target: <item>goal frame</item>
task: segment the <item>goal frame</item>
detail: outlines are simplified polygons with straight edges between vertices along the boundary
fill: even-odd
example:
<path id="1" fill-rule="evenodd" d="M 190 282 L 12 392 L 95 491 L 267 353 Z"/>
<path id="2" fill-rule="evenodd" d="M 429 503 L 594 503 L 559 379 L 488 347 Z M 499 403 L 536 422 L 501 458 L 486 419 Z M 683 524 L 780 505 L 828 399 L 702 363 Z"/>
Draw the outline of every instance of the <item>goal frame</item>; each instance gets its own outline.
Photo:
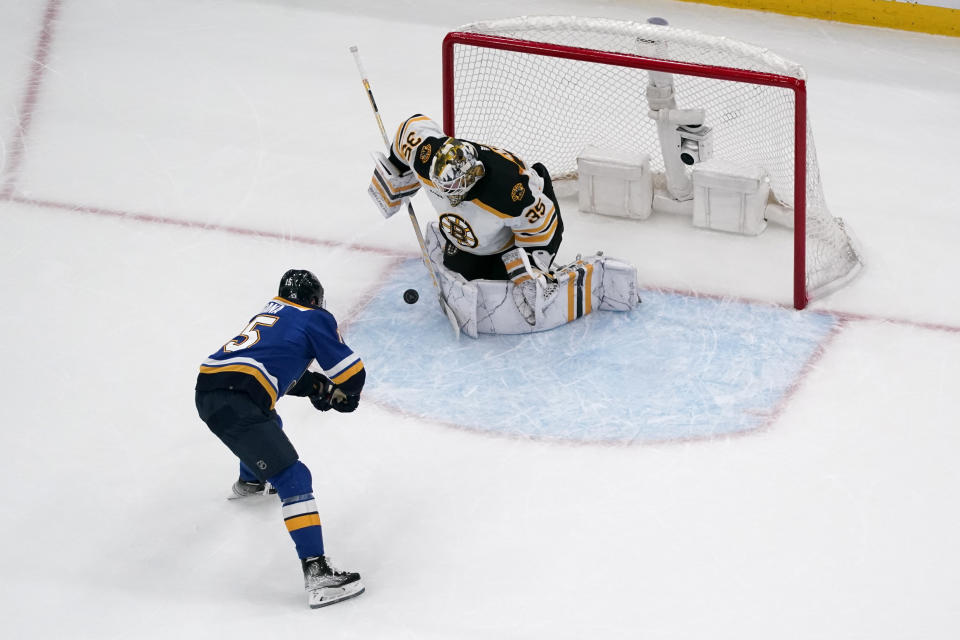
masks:
<path id="1" fill-rule="evenodd" d="M 804 310 L 809 301 L 806 280 L 806 168 L 807 94 L 805 80 L 784 75 L 718 66 L 657 59 L 636 55 L 611 52 L 460 31 L 447 33 L 442 44 L 442 76 L 443 128 L 447 136 L 456 136 L 454 81 L 454 48 L 459 45 L 496 49 L 541 56 L 569 59 L 602 64 L 777 87 L 792 91 L 794 98 L 794 178 L 793 307 Z"/>

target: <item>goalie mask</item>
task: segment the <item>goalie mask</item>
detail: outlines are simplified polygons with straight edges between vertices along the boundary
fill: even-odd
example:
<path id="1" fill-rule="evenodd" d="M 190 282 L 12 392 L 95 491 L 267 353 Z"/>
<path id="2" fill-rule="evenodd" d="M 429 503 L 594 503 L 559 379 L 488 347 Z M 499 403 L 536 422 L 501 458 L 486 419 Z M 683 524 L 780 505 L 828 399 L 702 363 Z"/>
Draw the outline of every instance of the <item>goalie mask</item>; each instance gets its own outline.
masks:
<path id="1" fill-rule="evenodd" d="M 284 273 L 281 279 L 278 291 L 279 297 L 307 306 L 322 308 L 324 301 L 324 291 L 320 282 L 314 274 L 306 270 L 291 269 Z"/>
<path id="2" fill-rule="evenodd" d="M 484 166 L 479 160 L 477 150 L 471 143 L 453 138 L 449 138 L 440 148 L 434 156 L 430 168 L 430 179 L 434 186 L 432 190 L 436 194 L 444 197 L 455 207 L 461 203 L 465 195 L 485 173 Z"/>

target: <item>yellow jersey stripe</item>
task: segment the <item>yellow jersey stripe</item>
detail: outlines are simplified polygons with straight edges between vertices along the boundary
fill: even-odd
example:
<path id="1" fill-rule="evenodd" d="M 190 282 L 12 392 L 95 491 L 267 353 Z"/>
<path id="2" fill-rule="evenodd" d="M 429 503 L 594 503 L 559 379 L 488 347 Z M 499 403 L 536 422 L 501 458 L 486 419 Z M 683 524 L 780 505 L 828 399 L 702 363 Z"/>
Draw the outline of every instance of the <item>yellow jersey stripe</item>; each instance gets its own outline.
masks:
<path id="1" fill-rule="evenodd" d="M 409 118 L 401 124 L 396 135 L 393 146 L 396 157 L 406 159 L 399 145 L 400 142 L 406 140 L 406 131 L 409 126 L 415 122 L 426 120 L 430 119 L 425 116 L 416 116 Z"/>
<path id="2" fill-rule="evenodd" d="M 363 362 L 358 360 L 355 364 L 344 371 L 330 380 L 335 384 L 340 384 L 348 379 L 363 369 Z"/>
<path id="3" fill-rule="evenodd" d="M 526 170 L 526 166 L 515 156 L 509 152 L 491 146 L 486 147 L 491 151 L 502 157 L 517 166 L 522 174 Z"/>
<path id="4" fill-rule="evenodd" d="M 468 201 L 496 216 L 500 218 L 507 219 L 513 218 L 513 216 L 508 215 L 493 208 L 483 203 L 477 199 L 473 199 Z"/>
<path id="5" fill-rule="evenodd" d="M 276 296 L 272 299 L 274 300 L 301 310 L 307 311 L 314 310 L 314 308 L 301 305 L 279 296 Z"/>
<path id="6" fill-rule="evenodd" d="M 548 230 L 542 234 L 534 236 L 520 236 L 516 237 L 516 242 L 526 244 L 543 244 L 549 241 L 554 234 L 557 226 L 557 219 L 554 219 Z"/>
<path id="7" fill-rule="evenodd" d="M 545 216 L 541 225 L 535 228 L 519 232 L 526 235 L 533 234 L 540 232 L 550 224 L 552 220 L 553 215 L 555 211 L 555 207 L 550 210 L 550 212 Z"/>
<path id="8" fill-rule="evenodd" d="M 237 364 L 218 367 L 213 367 L 201 365 L 200 372 L 206 374 L 213 374 L 225 372 L 238 372 L 253 376 L 265 390 L 271 399 L 270 409 L 273 409 L 277 400 L 277 392 L 269 382 L 257 368 L 247 365 Z"/>

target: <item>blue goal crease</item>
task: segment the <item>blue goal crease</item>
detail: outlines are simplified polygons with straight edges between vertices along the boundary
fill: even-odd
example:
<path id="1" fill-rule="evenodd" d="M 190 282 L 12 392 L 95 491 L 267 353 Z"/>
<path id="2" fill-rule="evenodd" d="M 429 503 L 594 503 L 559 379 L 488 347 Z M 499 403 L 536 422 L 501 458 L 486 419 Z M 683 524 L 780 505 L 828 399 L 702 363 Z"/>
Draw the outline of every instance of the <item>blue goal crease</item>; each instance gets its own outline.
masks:
<path id="1" fill-rule="evenodd" d="M 368 375 L 366 392 L 383 404 L 411 414 L 472 429 L 525 437 L 592 442 L 628 443 L 694 439 L 747 432 L 766 425 L 807 364 L 840 321 L 834 316 L 758 304 L 653 291 L 641 291 L 642 303 L 631 312 L 597 312 L 551 331 L 518 336 L 482 335 L 475 340 L 465 337 L 455 341 L 446 319 L 433 302 L 432 284 L 419 259 L 410 259 L 389 274 L 378 294 L 351 322 L 349 342 L 363 359 Z M 402 293 L 412 287 L 421 293 L 419 303 L 405 304 Z"/>

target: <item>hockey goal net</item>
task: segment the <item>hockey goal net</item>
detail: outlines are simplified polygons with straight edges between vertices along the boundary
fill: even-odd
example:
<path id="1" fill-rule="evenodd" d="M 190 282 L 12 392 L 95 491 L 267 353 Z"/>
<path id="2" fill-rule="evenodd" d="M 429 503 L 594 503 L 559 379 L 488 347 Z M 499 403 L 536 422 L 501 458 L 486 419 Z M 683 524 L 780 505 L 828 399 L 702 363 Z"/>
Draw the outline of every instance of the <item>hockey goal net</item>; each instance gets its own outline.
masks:
<path id="1" fill-rule="evenodd" d="M 665 77 L 671 82 L 677 107 L 700 107 L 712 132 L 713 157 L 762 168 L 769 177 L 771 197 L 784 213 L 785 225 L 793 227 L 793 301 L 796 309 L 844 284 L 857 273 L 862 263 L 842 220 L 831 215 L 825 202 L 806 106 L 805 73 L 801 67 L 764 49 L 725 38 L 656 24 L 581 17 L 522 17 L 466 25 L 447 35 L 443 45 L 444 125 L 446 133 L 506 148 L 531 161 L 543 162 L 556 178 L 575 176 L 578 154 L 589 145 L 647 153 L 657 189 L 662 192 L 666 168 L 656 122 L 650 116 L 649 87 Z"/>

